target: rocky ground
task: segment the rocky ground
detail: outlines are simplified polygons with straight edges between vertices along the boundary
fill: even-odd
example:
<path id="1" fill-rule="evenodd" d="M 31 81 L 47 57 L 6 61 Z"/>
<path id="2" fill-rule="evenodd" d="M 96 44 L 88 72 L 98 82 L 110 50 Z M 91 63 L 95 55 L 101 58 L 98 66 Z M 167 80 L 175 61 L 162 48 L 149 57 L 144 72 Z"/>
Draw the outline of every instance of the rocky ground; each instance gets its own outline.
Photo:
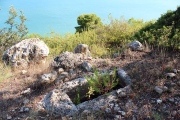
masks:
<path id="1" fill-rule="evenodd" d="M 131 120 L 142 120 L 146 119 L 153 120 L 180 120 L 180 52 L 166 52 L 154 48 L 150 50 L 145 51 L 135 51 L 127 50 L 120 54 L 114 54 L 113 58 L 103 59 L 90 59 L 86 61 L 96 68 L 100 70 L 107 70 L 112 69 L 115 67 L 118 69 L 124 69 L 128 74 L 132 80 L 132 92 L 123 97 L 119 97 L 116 102 L 116 105 L 112 103 L 113 105 L 106 108 L 101 108 L 104 110 L 91 112 L 87 111 L 81 114 L 76 115 L 71 117 L 58 117 L 56 118 L 51 114 L 38 108 L 38 103 L 43 99 L 45 94 L 46 94 L 54 89 L 59 89 L 61 84 L 64 82 L 72 80 L 76 78 L 83 77 L 86 75 L 92 73 L 83 70 L 75 71 L 74 76 L 69 77 L 61 82 L 54 81 L 50 84 L 39 85 L 39 80 L 43 74 L 51 72 L 52 68 L 49 68 L 49 64 L 43 65 L 32 65 L 25 71 L 15 71 L 12 77 L 0 83 L 0 120 L 7 120 L 5 119 L 14 120 L 48 120 L 55 119 L 59 120 L 61 119 L 65 120 L 72 119 L 85 119 L 89 120 L 100 119 L 120 120 L 118 119 Z M 109 109 L 112 112 L 108 112 Z"/>

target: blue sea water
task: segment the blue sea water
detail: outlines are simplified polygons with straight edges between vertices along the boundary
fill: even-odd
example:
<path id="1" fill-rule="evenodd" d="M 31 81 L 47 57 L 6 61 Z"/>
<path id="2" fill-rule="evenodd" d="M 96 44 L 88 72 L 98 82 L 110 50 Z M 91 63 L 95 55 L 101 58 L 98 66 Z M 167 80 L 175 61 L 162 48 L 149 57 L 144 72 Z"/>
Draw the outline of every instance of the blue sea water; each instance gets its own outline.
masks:
<path id="1" fill-rule="evenodd" d="M 75 26 L 78 26 L 77 21 L 77 17 L 82 14 L 94 13 L 101 18 L 102 22 L 107 23 L 108 21 L 108 15 L 110 15 L 114 18 L 120 19 L 121 16 L 123 16 L 127 19 L 133 17 L 137 19 L 142 19 L 146 21 L 148 20 L 157 19 L 164 13 L 168 10 L 175 10 L 180 3 L 180 0 L 125 0 L 0 0 L 0 29 L 5 26 L 4 22 L 8 19 L 8 13 L 10 6 L 14 6 L 17 11 L 22 10 L 27 19 L 26 24 L 29 30 L 29 33 L 37 33 L 42 35 L 46 35 L 53 31 L 57 33 L 63 34 L 68 33 L 75 33 Z"/>

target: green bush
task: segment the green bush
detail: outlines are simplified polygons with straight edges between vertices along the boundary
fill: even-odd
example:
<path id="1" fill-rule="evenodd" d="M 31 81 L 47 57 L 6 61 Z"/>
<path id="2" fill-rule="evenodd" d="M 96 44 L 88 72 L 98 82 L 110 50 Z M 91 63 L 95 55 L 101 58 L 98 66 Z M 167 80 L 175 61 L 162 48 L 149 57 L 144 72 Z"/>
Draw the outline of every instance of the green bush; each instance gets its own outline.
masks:
<path id="1" fill-rule="evenodd" d="M 118 84 L 118 80 L 116 78 L 116 70 L 115 68 L 112 74 L 108 72 L 103 73 L 99 73 L 98 70 L 94 70 L 94 74 L 92 76 L 88 77 L 86 77 L 86 78 L 88 82 L 89 88 L 89 92 L 87 94 L 88 98 L 90 98 L 90 96 L 94 94 L 94 92 L 101 94 L 107 93 L 108 92 Z"/>
<path id="2" fill-rule="evenodd" d="M 147 42 L 152 45 L 162 47 L 173 49 L 180 49 L 180 30 L 179 32 L 180 24 L 180 7 L 178 7 L 177 10 L 173 11 L 167 11 L 167 13 L 163 14 L 156 22 L 152 22 L 148 24 L 137 32 L 134 36 L 136 38 L 142 42 L 146 41 Z"/>

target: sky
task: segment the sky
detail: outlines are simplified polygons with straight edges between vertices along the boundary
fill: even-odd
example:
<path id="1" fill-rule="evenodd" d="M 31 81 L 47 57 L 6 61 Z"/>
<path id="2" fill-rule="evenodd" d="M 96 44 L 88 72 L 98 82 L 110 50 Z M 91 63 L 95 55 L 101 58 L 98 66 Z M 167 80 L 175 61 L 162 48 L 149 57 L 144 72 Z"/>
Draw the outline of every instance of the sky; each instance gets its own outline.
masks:
<path id="1" fill-rule="evenodd" d="M 158 19 L 161 15 L 167 12 L 167 10 L 175 10 L 180 4 L 180 0 L 0 0 L 0 28 L 4 27 L 4 23 L 8 18 L 8 11 L 10 6 L 14 6 L 18 10 L 22 10 L 27 19 L 26 24 L 29 29 L 29 33 L 36 33 L 43 34 L 51 32 L 49 31 L 54 31 L 63 34 L 69 32 L 75 32 L 74 27 L 78 25 L 77 22 L 77 17 L 82 14 L 86 14 L 93 13 L 100 17 L 103 23 L 108 21 L 108 15 L 110 15 L 114 18 L 119 19 L 123 16 L 127 19 L 132 18 L 138 19 L 142 19 L 146 21 L 154 19 Z"/>

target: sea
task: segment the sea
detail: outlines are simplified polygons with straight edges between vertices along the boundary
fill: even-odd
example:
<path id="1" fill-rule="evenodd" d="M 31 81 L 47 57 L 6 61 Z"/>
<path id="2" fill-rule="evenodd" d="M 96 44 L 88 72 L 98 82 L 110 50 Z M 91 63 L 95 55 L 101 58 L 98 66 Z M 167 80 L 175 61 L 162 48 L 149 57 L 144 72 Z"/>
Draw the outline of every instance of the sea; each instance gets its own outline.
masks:
<path id="1" fill-rule="evenodd" d="M 102 22 L 105 24 L 109 24 L 109 16 L 115 19 L 119 19 L 123 16 L 126 19 L 132 18 L 138 19 L 142 19 L 146 21 L 154 19 L 158 19 L 161 15 L 161 14 L 166 13 L 167 10 L 176 10 L 177 6 L 180 5 L 180 0 L 166 0 L 168 1 L 160 0 L 155 1 L 151 0 L 145 0 L 147 1 L 141 0 L 0 0 L 0 29 L 5 27 L 9 27 L 5 23 L 9 16 L 8 10 L 12 5 L 16 9 L 19 14 L 21 9 L 28 20 L 25 23 L 29 30 L 29 34 L 33 34 L 48 35 L 53 32 L 63 35 L 69 33 L 75 33 L 75 29 L 74 27 L 78 26 L 77 21 L 77 16 L 84 14 L 89 14 L 93 13 L 100 17 Z M 16 21 L 18 24 L 18 19 Z"/>

